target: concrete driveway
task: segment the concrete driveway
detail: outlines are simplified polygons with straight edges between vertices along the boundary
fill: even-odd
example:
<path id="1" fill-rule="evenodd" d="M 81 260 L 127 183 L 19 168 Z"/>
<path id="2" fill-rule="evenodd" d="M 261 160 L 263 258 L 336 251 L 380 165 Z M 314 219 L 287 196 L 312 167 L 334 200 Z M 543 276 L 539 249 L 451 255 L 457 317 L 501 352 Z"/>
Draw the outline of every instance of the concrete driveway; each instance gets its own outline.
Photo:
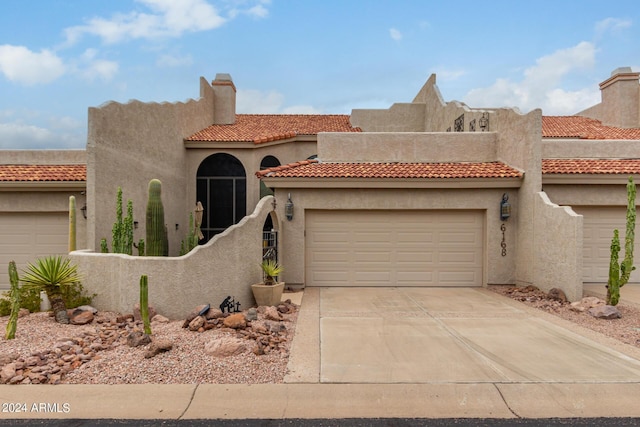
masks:
<path id="1" fill-rule="evenodd" d="M 483 288 L 306 288 L 286 382 L 355 383 L 430 383 L 640 383 L 640 354 L 632 349 L 583 330 L 577 330 L 574 325 L 537 310 L 523 306 Z"/>

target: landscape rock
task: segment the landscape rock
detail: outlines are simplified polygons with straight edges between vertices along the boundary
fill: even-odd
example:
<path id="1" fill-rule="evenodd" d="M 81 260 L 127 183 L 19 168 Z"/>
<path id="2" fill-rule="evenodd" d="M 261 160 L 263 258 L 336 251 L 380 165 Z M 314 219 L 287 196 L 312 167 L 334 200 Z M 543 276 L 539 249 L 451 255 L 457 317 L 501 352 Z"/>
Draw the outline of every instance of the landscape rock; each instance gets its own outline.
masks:
<path id="1" fill-rule="evenodd" d="M 78 309 L 84 311 L 89 311 L 93 313 L 94 315 L 98 313 L 98 310 L 92 306 L 88 305 L 81 305 L 83 306 L 79 306 L 75 309 Z"/>
<path id="2" fill-rule="evenodd" d="M 246 340 L 241 339 L 228 336 L 223 336 L 218 339 L 212 340 L 205 344 L 205 352 L 211 356 L 220 357 L 227 357 L 240 354 L 245 352 L 248 350 Z"/>
<path id="3" fill-rule="evenodd" d="M 551 299 L 563 302 L 567 302 L 567 298 L 565 292 L 558 288 L 554 288 L 550 289 L 547 295 L 548 298 Z"/>
<path id="4" fill-rule="evenodd" d="M 623 317 L 619 311 L 616 307 L 609 305 L 598 305 L 600 306 L 593 307 L 588 310 L 589 314 L 597 318 L 606 319 L 617 319 Z"/>
<path id="5" fill-rule="evenodd" d="M 149 358 L 156 356 L 157 354 L 171 350 L 173 346 L 173 344 L 170 340 L 166 339 L 158 339 L 152 341 L 149 349 L 145 352 L 144 357 Z"/>
<path id="6" fill-rule="evenodd" d="M 0 370 L 0 381 L 4 384 L 8 383 L 12 378 L 16 376 L 16 364 L 14 363 L 8 363 L 1 369 Z"/>
<path id="7" fill-rule="evenodd" d="M 204 326 L 205 322 L 205 318 L 202 316 L 196 316 L 195 318 L 191 320 L 188 326 L 189 330 L 193 331 L 197 331 Z"/>
<path id="8" fill-rule="evenodd" d="M 73 310 L 69 317 L 69 323 L 76 325 L 82 325 L 90 323 L 94 320 L 94 313 L 91 311 L 84 311 L 78 308 Z"/>
<path id="9" fill-rule="evenodd" d="M 28 309 L 24 308 L 20 308 L 18 313 L 18 317 L 21 318 L 26 316 L 30 314 L 30 311 Z"/>
<path id="10" fill-rule="evenodd" d="M 270 306 L 272 307 L 266 307 L 265 310 L 264 315 L 265 319 L 270 320 L 279 321 L 283 320 L 283 317 L 276 307 Z"/>
<path id="11" fill-rule="evenodd" d="M 247 321 L 251 322 L 257 320 L 258 316 L 258 314 L 256 308 L 253 307 L 248 310 L 245 316 Z"/>
<path id="12" fill-rule="evenodd" d="M 224 317 L 224 314 L 220 309 L 216 308 L 210 308 L 208 312 L 206 313 L 205 318 L 208 320 L 218 319 Z"/>
<path id="13" fill-rule="evenodd" d="M 156 314 L 151 320 L 153 322 L 164 323 L 168 323 L 171 321 L 168 318 L 159 314 Z"/>
<path id="14" fill-rule="evenodd" d="M 134 331 L 130 333 L 127 337 L 127 344 L 131 347 L 137 347 L 143 345 L 150 344 L 151 340 L 150 336 L 141 331 L 137 330 L 139 331 Z"/>
<path id="15" fill-rule="evenodd" d="M 225 318 L 223 322 L 224 326 L 230 328 L 235 329 L 246 328 L 246 321 L 245 317 L 243 313 L 235 313 Z"/>

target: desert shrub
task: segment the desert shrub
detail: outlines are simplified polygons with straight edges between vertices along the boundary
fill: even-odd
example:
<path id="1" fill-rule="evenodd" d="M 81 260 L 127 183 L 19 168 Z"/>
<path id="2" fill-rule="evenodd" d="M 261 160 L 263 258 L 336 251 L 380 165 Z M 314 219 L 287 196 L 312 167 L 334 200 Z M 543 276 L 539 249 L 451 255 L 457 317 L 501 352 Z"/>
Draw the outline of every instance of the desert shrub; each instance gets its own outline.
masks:
<path id="1" fill-rule="evenodd" d="M 40 294 L 37 290 L 20 287 L 19 293 L 20 293 L 21 308 L 25 308 L 32 312 L 36 312 L 40 310 Z M 3 292 L 2 297 L 0 297 L 0 316 L 5 316 L 10 314 L 11 311 L 10 292 Z"/>
<path id="2" fill-rule="evenodd" d="M 61 287 L 61 294 L 67 308 L 74 308 L 83 305 L 91 305 L 93 299 L 97 294 L 89 295 L 80 282 Z M 25 287 L 20 287 L 20 307 L 28 309 L 31 313 L 40 311 L 40 304 L 41 300 L 39 291 Z M 11 310 L 11 305 L 9 291 L 1 293 L 0 301 L 0 316 L 6 316 L 10 314 Z"/>

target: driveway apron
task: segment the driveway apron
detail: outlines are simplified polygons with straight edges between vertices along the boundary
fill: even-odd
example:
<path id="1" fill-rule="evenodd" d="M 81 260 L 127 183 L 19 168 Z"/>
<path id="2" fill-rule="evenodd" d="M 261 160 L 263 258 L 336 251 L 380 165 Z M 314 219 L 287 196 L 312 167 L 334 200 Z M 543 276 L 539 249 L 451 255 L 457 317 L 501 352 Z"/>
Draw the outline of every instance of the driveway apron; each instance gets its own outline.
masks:
<path id="1" fill-rule="evenodd" d="M 481 288 L 345 288 L 308 289 L 305 293 L 319 292 L 319 381 L 323 383 L 559 383 L 589 383 L 640 382 L 640 361 L 536 315 L 535 310 L 524 309 L 506 298 Z"/>

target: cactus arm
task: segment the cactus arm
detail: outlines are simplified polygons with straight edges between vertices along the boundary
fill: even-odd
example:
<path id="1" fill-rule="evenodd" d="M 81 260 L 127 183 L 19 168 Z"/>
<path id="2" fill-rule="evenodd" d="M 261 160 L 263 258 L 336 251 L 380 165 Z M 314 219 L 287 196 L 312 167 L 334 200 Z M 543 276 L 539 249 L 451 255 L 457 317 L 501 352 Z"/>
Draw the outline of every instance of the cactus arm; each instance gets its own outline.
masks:
<path id="1" fill-rule="evenodd" d="M 76 250 L 76 202 L 74 196 L 69 196 L 69 232 L 68 251 L 71 252 Z"/>
<path id="2" fill-rule="evenodd" d="M 151 336 L 151 330 L 149 317 L 148 304 L 148 279 L 147 275 L 142 275 L 140 279 L 140 313 L 143 321 L 144 329 L 144 333 Z"/>
<path id="3" fill-rule="evenodd" d="M 124 220 L 123 227 L 123 232 L 121 238 L 123 242 L 123 253 L 130 255 L 134 254 L 133 253 L 134 234 L 133 230 L 134 226 L 133 222 L 133 202 L 130 200 L 128 200 L 127 205 L 127 215 Z"/>
<path id="4" fill-rule="evenodd" d="M 619 299 L 620 277 L 620 267 L 618 262 L 620 249 L 619 234 L 618 230 L 615 228 L 610 249 L 611 250 L 610 261 L 609 276 L 607 286 L 607 305 L 616 305 Z"/>
<path id="5" fill-rule="evenodd" d="M 627 208 L 626 223 L 625 246 L 625 257 L 621 264 L 621 268 L 620 287 L 624 286 L 629 280 L 631 272 L 636 269 L 633 265 L 633 257 L 635 233 L 636 211 L 635 203 L 636 195 L 636 187 L 631 176 L 630 176 L 627 185 L 628 203 Z"/>
<path id="6" fill-rule="evenodd" d="M 5 340 L 14 339 L 17 327 L 17 321 L 20 308 L 19 280 L 16 265 L 14 261 L 10 261 L 9 266 L 9 277 L 11 285 L 10 297 L 11 305 L 11 311 L 9 320 L 6 327 Z"/>

